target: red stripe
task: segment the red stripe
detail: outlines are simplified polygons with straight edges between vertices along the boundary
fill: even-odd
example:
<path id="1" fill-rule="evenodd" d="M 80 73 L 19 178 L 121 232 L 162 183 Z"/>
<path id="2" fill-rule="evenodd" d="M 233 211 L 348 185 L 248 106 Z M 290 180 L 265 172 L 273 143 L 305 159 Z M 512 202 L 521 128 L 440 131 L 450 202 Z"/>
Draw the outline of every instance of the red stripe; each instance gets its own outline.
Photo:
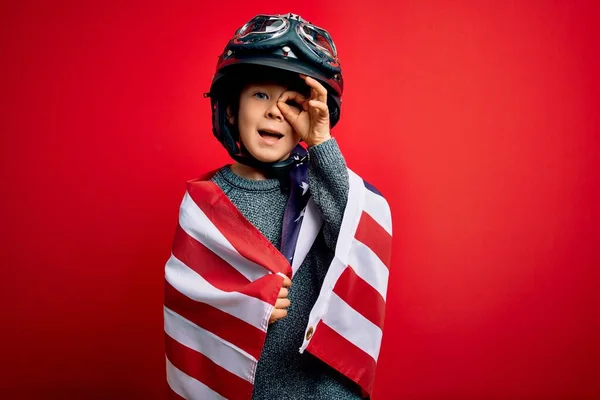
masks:
<path id="1" fill-rule="evenodd" d="M 357 383 L 369 397 L 372 393 L 376 364 L 374 359 L 347 340 L 321 321 L 318 325 L 312 338 L 307 348 L 308 351 L 322 360 Z"/>
<path id="2" fill-rule="evenodd" d="M 173 365 L 186 374 L 201 382 L 217 393 L 229 399 L 250 398 L 253 390 L 253 385 L 249 382 L 233 374 L 220 366 L 202 354 L 187 347 L 181 344 L 172 338 L 167 334 L 165 334 L 165 345 L 167 357 Z"/>
<path id="3" fill-rule="evenodd" d="M 167 383 L 168 390 L 167 394 L 167 398 L 170 400 L 185 400 L 185 398 L 176 393 Z"/>
<path id="4" fill-rule="evenodd" d="M 384 319 L 385 315 L 385 301 L 378 291 L 356 274 L 350 265 L 342 274 L 335 285 L 333 291 L 341 298 L 352 308 L 383 330 Z"/>
<path id="5" fill-rule="evenodd" d="M 185 232 L 179 224 L 176 230 L 173 245 L 173 255 L 204 278 L 214 286 L 225 291 L 235 291 L 244 286 L 250 282 L 246 277 L 216 254 Z"/>
<path id="6" fill-rule="evenodd" d="M 242 256 L 276 273 L 281 272 L 290 277 L 292 272 L 290 264 L 278 249 L 273 246 L 269 241 L 253 224 L 249 222 L 215 183 L 208 181 L 189 181 L 187 190 L 192 199 L 217 228 Z"/>
<path id="7" fill-rule="evenodd" d="M 223 291 L 231 292 L 236 291 L 262 300 L 270 304 L 274 304 L 276 300 L 277 296 L 273 297 L 274 286 L 264 283 L 275 279 L 275 281 L 280 287 L 283 281 L 282 277 L 272 274 L 267 274 L 253 282 L 251 282 L 237 270 L 201 243 L 190 236 L 179 226 L 177 227 L 173 246 L 173 255 L 187 266 L 200 275 L 213 286 Z"/>
<path id="8" fill-rule="evenodd" d="M 189 321 L 231 343 L 252 355 L 255 359 L 259 358 L 266 335 L 266 333 L 250 324 L 216 308 L 210 305 L 192 300 L 173 287 L 169 282 L 165 281 L 165 306 Z M 274 295 L 276 300 L 277 294 Z"/>
<path id="9" fill-rule="evenodd" d="M 367 213 L 363 212 L 354 238 L 361 242 L 371 249 L 389 269 L 390 268 L 391 254 L 391 246 L 392 238 L 390 234 Z"/>

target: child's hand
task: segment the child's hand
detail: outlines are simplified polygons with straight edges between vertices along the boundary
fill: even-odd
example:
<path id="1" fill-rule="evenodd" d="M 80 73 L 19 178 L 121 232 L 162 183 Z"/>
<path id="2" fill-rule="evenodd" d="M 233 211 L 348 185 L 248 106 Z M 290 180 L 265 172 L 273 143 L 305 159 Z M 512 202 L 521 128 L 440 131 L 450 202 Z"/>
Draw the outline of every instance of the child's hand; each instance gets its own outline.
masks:
<path id="1" fill-rule="evenodd" d="M 327 89 L 316 80 L 312 78 L 301 74 L 307 85 L 311 87 L 311 96 L 309 100 L 296 91 L 287 91 L 282 94 L 278 100 L 277 105 L 284 117 L 304 142 L 310 147 L 321 143 L 331 138 L 330 133 L 330 129 L 329 112 L 327 104 Z M 296 102 L 300 107 L 292 107 L 287 102 Z"/>
<path id="2" fill-rule="evenodd" d="M 280 290 L 278 298 L 275 304 L 275 307 L 272 312 L 269 321 L 270 324 L 274 322 L 287 316 L 287 312 L 286 308 L 290 306 L 290 301 L 287 297 L 289 292 L 287 288 L 291 286 L 291 281 L 287 276 L 283 282 L 283 286 Z"/>

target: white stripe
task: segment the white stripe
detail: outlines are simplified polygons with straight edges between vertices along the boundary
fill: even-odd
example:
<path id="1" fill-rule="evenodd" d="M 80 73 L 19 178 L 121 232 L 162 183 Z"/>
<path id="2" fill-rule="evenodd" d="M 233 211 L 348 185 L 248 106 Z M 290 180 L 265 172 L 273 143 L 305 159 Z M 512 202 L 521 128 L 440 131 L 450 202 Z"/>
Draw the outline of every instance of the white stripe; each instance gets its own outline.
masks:
<path id="1" fill-rule="evenodd" d="M 365 188 L 363 180 L 356 174 L 352 171 L 348 169 L 349 179 L 349 189 L 348 198 L 344 213 L 335 251 L 335 258 L 339 259 L 344 266 L 348 264 L 348 257 L 352 245 L 352 241 L 359 223 L 365 200 L 365 194 L 368 190 Z M 339 273 L 334 279 L 337 280 Z"/>
<path id="2" fill-rule="evenodd" d="M 389 271 L 385 265 L 371 249 L 361 242 L 355 239 L 354 239 L 352 248 L 350 252 L 349 264 L 359 277 L 365 281 L 376 290 L 377 290 L 384 300 L 386 300 L 387 289 L 388 285 Z"/>
<path id="3" fill-rule="evenodd" d="M 186 233 L 201 243 L 231 265 L 252 282 L 266 275 L 269 271 L 261 266 L 241 256 L 229 241 L 223 235 L 212 222 L 195 203 L 187 191 L 180 208 L 179 224 Z"/>
<path id="4" fill-rule="evenodd" d="M 166 373 L 167 381 L 172 390 L 180 396 L 189 400 L 225 400 L 227 399 L 212 390 L 201 382 L 183 372 L 174 366 L 167 358 L 166 361 Z"/>
<path id="5" fill-rule="evenodd" d="M 253 372 L 257 361 L 252 356 L 236 346 L 230 343 L 184 318 L 166 307 L 164 307 L 164 322 L 165 332 L 175 340 L 185 346 L 202 354 L 220 366 L 243 379 L 253 383 Z"/>
<path id="6" fill-rule="evenodd" d="M 328 308 L 329 298 L 337 281 L 349 263 L 349 254 L 353 243 L 353 239 L 361 217 L 366 189 L 363 180 L 354 172 L 348 169 L 349 181 L 349 190 L 348 197 L 338 238 L 334 257 L 326 275 L 319 295 L 310 313 L 308 322 L 305 331 L 303 343 L 299 350 L 302 354 L 310 342 L 306 338 L 306 331 L 312 328 L 316 329 L 318 323 L 326 312 L 331 312 Z"/>
<path id="7" fill-rule="evenodd" d="M 193 300 L 208 304 L 237 318 L 244 321 L 261 330 L 266 332 L 268 324 L 268 319 L 264 317 L 272 312 L 273 306 L 261 300 L 251 296 L 237 292 L 229 292 L 223 291 L 213 286 L 200 275 L 172 255 L 168 261 L 165 268 L 165 278 L 173 287 L 186 296 Z"/>
<path id="8" fill-rule="evenodd" d="M 292 274 L 293 276 L 304 260 L 308 252 L 312 246 L 318 234 L 322 224 L 322 216 L 312 197 L 308 201 L 300 230 L 292 264 Z"/>
<path id="9" fill-rule="evenodd" d="M 392 236 L 392 226 L 391 213 L 390 208 L 386 200 L 381 196 L 367 189 L 365 194 L 365 198 L 364 211 L 366 212 L 380 225 Z"/>
<path id="10" fill-rule="evenodd" d="M 333 292 L 330 299 L 329 309 L 322 321 L 343 337 L 369 355 L 377 362 L 382 338 L 382 333 L 381 329 L 348 305 L 348 304 Z"/>

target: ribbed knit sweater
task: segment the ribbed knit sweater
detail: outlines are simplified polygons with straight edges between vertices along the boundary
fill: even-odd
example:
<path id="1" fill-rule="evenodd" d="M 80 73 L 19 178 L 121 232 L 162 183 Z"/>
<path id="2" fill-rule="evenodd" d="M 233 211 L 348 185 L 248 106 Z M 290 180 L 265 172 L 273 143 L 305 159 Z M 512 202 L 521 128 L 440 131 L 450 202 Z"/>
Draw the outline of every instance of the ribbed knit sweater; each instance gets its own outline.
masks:
<path id="1" fill-rule="evenodd" d="M 268 326 L 266 341 L 257 366 L 252 400 L 309 399 L 344 400 L 361 398 L 359 386 L 306 351 L 299 354 L 310 312 L 317 298 L 329 265 L 333 259 L 335 247 L 349 191 L 348 176 L 345 161 L 334 138 L 308 149 L 310 160 L 308 175 L 308 182 L 311 194 L 323 217 L 323 226 L 306 258 L 293 277 L 288 297 L 291 303 L 286 317 Z M 211 180 L 217 184 L 240 211 L 277 249 L 280 245 L 284 212 L 289 194 L 281 191 L 278 179 L 250 180 L 236 175 L 228 165 L 219 170 Z"/>

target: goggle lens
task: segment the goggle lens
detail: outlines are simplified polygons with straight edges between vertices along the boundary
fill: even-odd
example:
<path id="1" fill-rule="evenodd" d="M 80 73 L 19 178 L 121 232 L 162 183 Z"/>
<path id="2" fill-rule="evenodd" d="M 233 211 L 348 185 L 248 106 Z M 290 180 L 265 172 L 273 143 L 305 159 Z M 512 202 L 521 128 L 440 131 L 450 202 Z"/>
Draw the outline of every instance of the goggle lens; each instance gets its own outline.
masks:
<path id="1" fill-rule="evenodd" d="M 286 28 L 288 23 L 283 19 L 278 17 L 262 15 L 258 15 L 240 29 L 236 35 L 238 40 L 243 39 L 244 42 L 255 42 L 271 38 L 273 35 L 282 31 Z"/>
<path id="2" fill-rule="evenodd" d="M 333 59 L 336 59 L 337 55 L 337 52 L 333 43 L 329 35 L 326 31 L 314 26 L 310 25 L 303 24 L 300 29 L 301 29 L 303 34 L 302 37 L 310 42 L 309 44 L 311 44 L 317 47 L 319 51 L 324 52 Z"/>

